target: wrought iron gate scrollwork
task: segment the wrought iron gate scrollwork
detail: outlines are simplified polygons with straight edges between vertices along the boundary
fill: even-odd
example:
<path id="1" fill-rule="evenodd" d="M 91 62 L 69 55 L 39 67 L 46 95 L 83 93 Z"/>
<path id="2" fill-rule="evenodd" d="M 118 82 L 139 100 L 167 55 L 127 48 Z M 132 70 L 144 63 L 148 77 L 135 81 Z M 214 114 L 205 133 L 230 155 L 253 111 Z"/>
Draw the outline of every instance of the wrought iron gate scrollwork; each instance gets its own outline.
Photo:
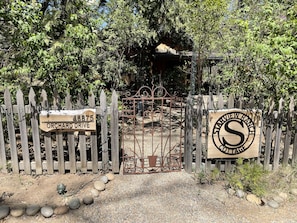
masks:
<path id="1" fill-rule="evenodd" d="M 178 171 L 182 169 L 183 139 L 182 133 L 183 107 L 182 99 L 174 95 L 170 95 L 164 87 L 160 86 L 151 88 L 143 85 L 134 96 L 127 96 L 122 99 L 121 121 L 122 123 L 121 131 L 122 135 L 121 142 L 121 146 L 123 153 L 122 162 L 123 160 L 123 170 L 124 174 L 129 174 Z"/>

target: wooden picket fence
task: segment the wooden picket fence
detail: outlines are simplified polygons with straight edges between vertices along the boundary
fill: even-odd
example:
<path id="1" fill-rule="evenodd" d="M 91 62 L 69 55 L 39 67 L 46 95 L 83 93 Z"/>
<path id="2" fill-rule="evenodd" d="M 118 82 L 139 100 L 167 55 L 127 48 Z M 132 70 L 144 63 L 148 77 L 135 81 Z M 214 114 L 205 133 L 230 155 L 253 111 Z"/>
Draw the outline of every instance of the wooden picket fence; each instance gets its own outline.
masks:
<path id="1" fill-rule="evenodd" d="M 91 91 L 87 100 L 78 94 L 75 105 L 69 94 L 62 100 L 54 96 L 51 101 L 44 90 L 37 96 L 31 87 L 28 97 L 24 97 L 22 91 L 17 91 L 15 103 L 8 89 L 4 93 L 4 104 L 0 106 L 0 172 L 6 172 L 32 174 L 75 173 L 80 172 L 84 173 L 89 172 L 95 173 L 111 171 L 118 174 L 120 170 L 120 144 L 118 98 L 117 92 L 113 91 L 109 99 L 102 90 L 98 100 Z M 232 95 L 227 97 L 220 94 L 216 96 L 212 95 L 206 96 L 188 96 L 185 100 L 184 157 L 184 169 L 188 172 L 199 172 L 203 170 L 210 170 L 216 167 L 222 171 L 230 171 L 236 159 L 207 159 L 206 152 L 208 135 L 206 134 L 207 116 L 209 110 L 238 108 L 243 109 L 262 109 L 262 130 L 261 145 L 259 149 L 259 157 L 255 158 L 257 162 L 263 164 L 264 168 L 270 170 L 276 170 L 282 165 L 297 165 L 297 115 L 293 97 L 285 110 L 284 107 L 285 102 L 282 98 L 276 108 L 273 102 L 266 107 L 261 103 L 257 105 L 250 101 L 245 101 Z M 97 131 L 59 132 L 42 132 L 39 127 L 39 114 L 41 110 L 73 110 L 91 108 L 96 109 L 97 125 Z M 89 101 L 85 105 L 84 101 Z M 111 101 L 109 105 L 106 101 Z"/>
<path id="2" fill-rule="evenodd" d="M 107 98 L 105 92 L 101 91 L 99 101 L 100 106 L 96 106 L 96 98 L 92 92 L 88 98 L 88 104 L 85 106 L 83 97 L 79 95 L 76 104 L 73 104 L 69 94 L 64 101 L 54 96 L 52 100 L 48 100 L 46 92 L 42 90 L 41 94 L 37 97 L 32 87 L 29 92 L 29 97 L 25 99 L 22 91 L 18 90 L 16 94 L 16 104 L 13 104 L 11 94 L 7 88 L 4 93 L 4 105 L 0 105 L 1 110 L 0 115 L 0 170 L 3 172 L 9 172 L 18 173 L 22 171 L 26 174 L 52 174 L 57 171 L 60 173 L 66 173 L 89 172 L 98 173 L 99 171 L 106 172 L 110 171 L 118 173 L 120 168 L 118 114 L 118 97 L 115 91 L 112 93 L 110 106 L 107 105 Z M 98 127 L 96 131 L 63 132 L 59 131 L 53 132 L 42 132 L 39 128 L 39 112 L 42 110 L 82 109 L 83 108 L 92 108 L 96 110 L 97 123 Z M 53 101 L 51 105 L 49 101 Z M 24 103 L 27 99 L 27 104 Z"/>
<path id="3" fill-rule="evenodd" d="M 209 110 L 229 109 L 235 108 L 244 109 L 258 109 L 262 111 L 262 124 L 261 139 L 259 151 L 259 157 L 253 158 L 267 170 L 277 170 L 282 164 L 283 166 L 290 165 L 294 166 L 297 162 L 297 114 L 295 110 L 294 98 L 292 97 L 285 110 L 285 100 L 280 99 L 277 108 L 273 101 L 266 107 L 262 101 L 257 105 L 252 101 L 244 100 L 241 98 L 236 98 L 232 95 L 225 97 L 221 94 L 217 95 L 201 96 L 188 96 L 186 105 L 185 136 L 185 148 L 184 155 L 185 165 L 184 167 L 187 172 L 195 172 L 208 171 L 217 168 L 222 171 L 228 172 L 232 169 L 235 159 L 207 159 L 206 153 L 207 147 L 207 137 L 209 137 L 206 130 L 207 121 L 207 115 Z"/>

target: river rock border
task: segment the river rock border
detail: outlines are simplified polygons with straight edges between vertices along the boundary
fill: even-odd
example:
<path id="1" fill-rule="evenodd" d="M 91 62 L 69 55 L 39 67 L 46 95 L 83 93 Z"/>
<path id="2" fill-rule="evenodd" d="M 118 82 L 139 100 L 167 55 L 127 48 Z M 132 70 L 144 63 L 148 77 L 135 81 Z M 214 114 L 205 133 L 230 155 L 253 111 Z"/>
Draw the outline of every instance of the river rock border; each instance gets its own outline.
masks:
<path id="1" fill-rule="evenodd" d="M 49 218 L 55 215 L 62 215 L 68 213 L 69 210 L 75 210 L 80 208 L 82 204 L 86 205 L 90 205 L 94 202 L 94 198 L 99 196 L 100 192 L 105 190 L 106 184 L 110 181 L 114 180 L 115 176 L 113 173 L 108 173 L 102 176 L 98 180 L 94 180 L 93 187 L 90 191 L 90 195 L 87 195 L 81 198 L 74 197 L 69 200 L 66 205 L 60 205 L 62 206 L 53 207 L 48 205 L 42 206 L 38 205 L 30 205 L 26 206 L 24 205 L 11 207 L 7 205 L 0 205 L 0 220 L 1 220 L 9 216 L 16 217 L 20 217 L 24 215 L 30 216 L 34 216 L 40 213 L 44 218 Z"/>

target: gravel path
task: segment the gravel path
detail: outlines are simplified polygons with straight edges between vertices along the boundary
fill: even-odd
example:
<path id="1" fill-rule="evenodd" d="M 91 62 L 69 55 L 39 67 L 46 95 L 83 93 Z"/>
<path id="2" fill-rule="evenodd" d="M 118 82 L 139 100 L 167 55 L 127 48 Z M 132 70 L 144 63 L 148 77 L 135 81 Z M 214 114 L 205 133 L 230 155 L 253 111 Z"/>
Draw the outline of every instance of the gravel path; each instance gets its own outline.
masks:
<path id="1" fill-rule="evenodd" d="M 297 221 L 297 216 L 295 213 L 296 206 L 292 204 L 285 208 L 274 209 L 267 207 L 260 207 L 250 203 L 245 200 L 234 197 L 230 198 L 224 189 L 222 184 L 218 184 L 213 186 L 207 185 L 202 186 L 197 184 L 191 175 L 184 172 L 173 172 L 171 173 L 166 173 L 139 175 L 131 175 L 119 176 L 107 185 L 107 189 L 100 195 L 96 204 L 99 209 L 85 209 L 84 214 L 86 220 L 91 223 L 100 222 L 133 223 L 179 223 L 177 222 L 190 223 L 210 222 L 217 223 L 233 223 L 277 222 L 292 223 Z"/>
<path id="2" fill-rule="evenodd" d="M 288 203 L 284 206 L 277 209 L 273 209 L 266 206 L 257 206 L 245 200 L 234 197 L 229 197 L 221 184 L 201 186 L 197 184 L 191 175 L 183 172 L 164 173 L 137 175 L 116 175 L 115 179 L 107 184 L 106 190 L 100 193 L 93 204 L 88 206 L 83 205 L 80 209 L 71 211 L 67 214 L 62 216 L 57 216 L 47 219 L 39 215 L 34 218 L 25 216 L 20 219 L 14 218 L 10 218 L 4 223 L 23 222 L 47 222 L 54 223 L 58 222 L 94 223 L 106 222 L 115 223 L 171 223 L 198 223 L 202 222 L 225 223 L 255 223 L 259 222 L 292 223 L 297 222 L 296 206 L 296 202 Z"/>

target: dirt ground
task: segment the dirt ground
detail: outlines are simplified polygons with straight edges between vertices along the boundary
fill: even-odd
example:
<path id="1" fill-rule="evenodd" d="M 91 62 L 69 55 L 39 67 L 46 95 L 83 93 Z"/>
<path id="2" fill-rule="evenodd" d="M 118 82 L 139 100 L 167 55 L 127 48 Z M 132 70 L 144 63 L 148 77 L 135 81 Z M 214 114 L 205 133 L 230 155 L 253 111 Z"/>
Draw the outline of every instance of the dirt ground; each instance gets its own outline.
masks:
<path id="1" fill-rule="evenodd" d="M 277 209 L 266 206 L 258 206 L 243 199 L 228 196 L 222 182 L 214 185 L 206 185 L 202 186 L 196 183 L 192 175 L 182 172 L 135 175 L 116 175 L 114 180 L 107 183 L 105 191 L 100 192 L 99 196 L 94 199 L 94 203 L 88 206 L 83 205 L 77 210 L 71 210 L 67 214 L 45 218 L 39 214 L 35 216 L 24 216 L 17 218 L 9 216 L 0 222 L 7 223 L 21 222 L 25 223 L 38 222 L 84 222 L 88 223 L 97 222 L 164 222 L 237 222 L 277 222 L 290 223 L 297 222 L 297 216 L 296 211 L 297 203 L 297 199 L 290 199 L 283 205 Z M 77 197 L 82 198 L 89 193 L 93 186 L 94 181 L 100 179 L 101 175 L 91 174 L 77 174 L 30 176 L 27 175 L 5 174 L 0 173 L 0 192 L 3 196 L 0 205 L 8 205 L 12 208 L 19 205 L 27 205 L 34 204 L 56 206 L 64 204 L 72 197 Z M 57 186 L 60 182 L 67 186 L 67 192 L 64 196 L 57 194 Z"/>

